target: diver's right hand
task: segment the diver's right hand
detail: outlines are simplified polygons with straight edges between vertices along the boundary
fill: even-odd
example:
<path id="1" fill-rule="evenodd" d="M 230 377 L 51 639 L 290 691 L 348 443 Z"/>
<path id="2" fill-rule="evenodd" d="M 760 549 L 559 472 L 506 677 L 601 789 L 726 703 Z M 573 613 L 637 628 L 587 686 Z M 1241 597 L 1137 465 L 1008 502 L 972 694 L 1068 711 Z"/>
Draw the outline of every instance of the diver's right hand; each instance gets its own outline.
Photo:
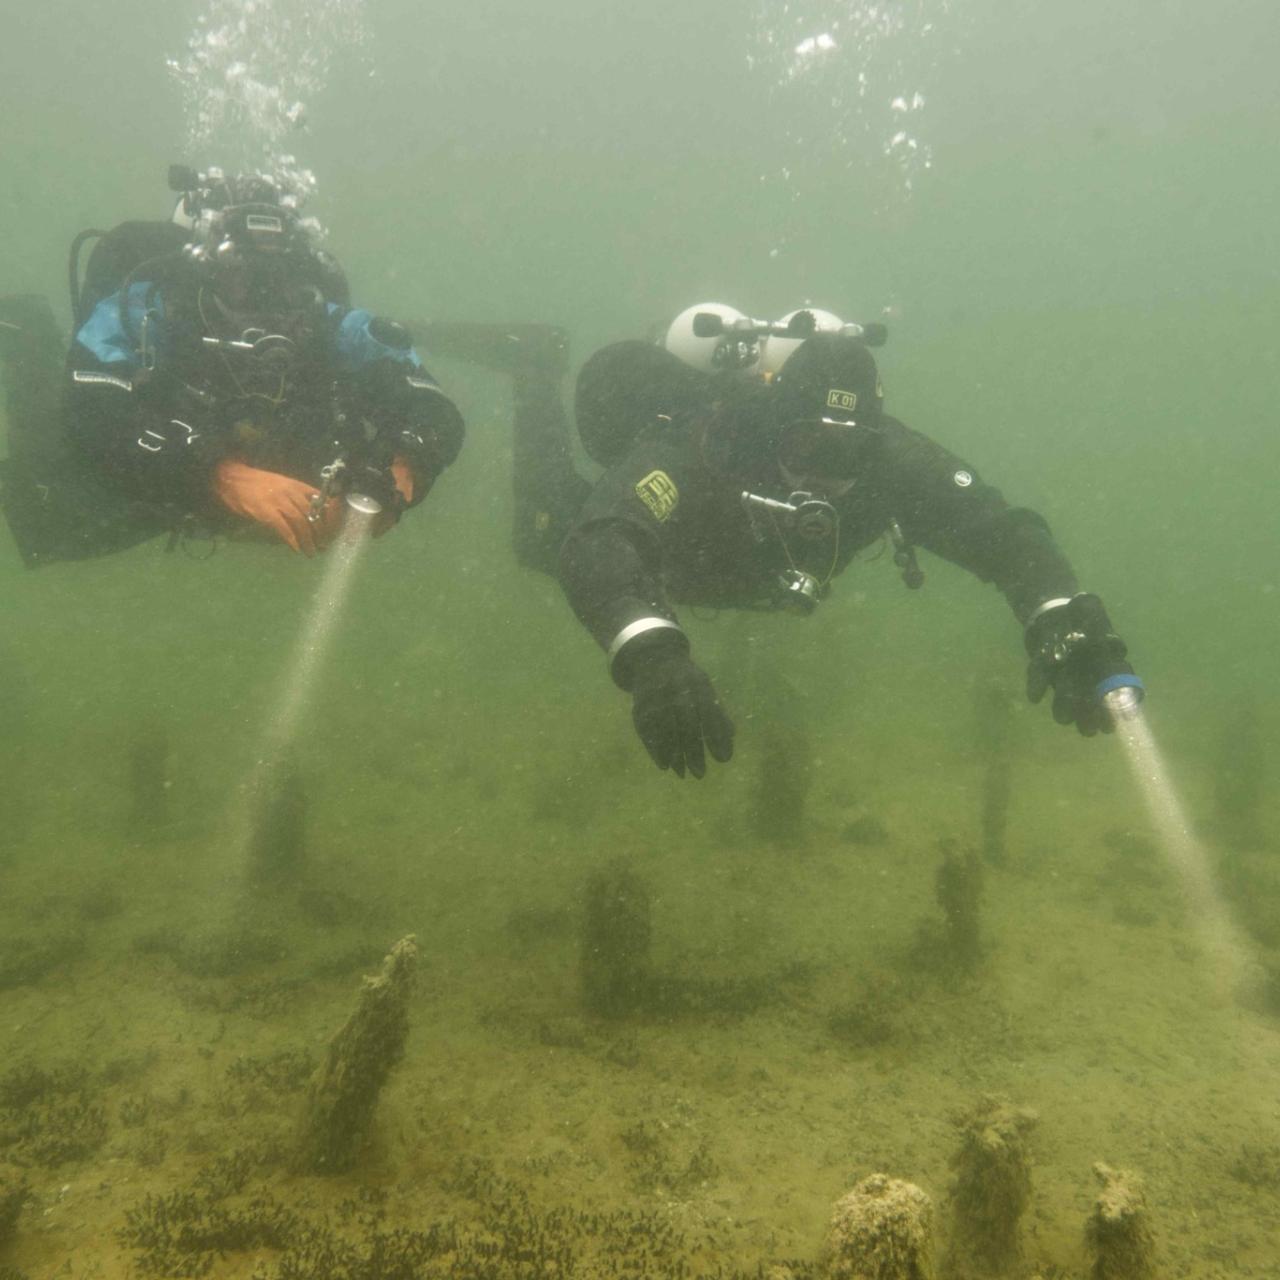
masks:
<path id="1" fill-rule="evenodd" d="M 1114 676 L 1134 676 L 1134 669 L 1127 661 L 1127 646 L 1116 633 L 1098 596 L 1083 592 L 1043 610 L 1027 627 L 1025 638 L 1029 658 L 1027 692 L 1030 702 L 1039 703 L 1049 688 L 1053 688 L 1052 713 L 1058 724 L 1074 724 L 1083 736 L 1112 732 L 1115 724 L 1098 691 L 1103 682 Z"/>
<path id="2" fill-rule="evenodd" d="M 710 680 L 681 647 L 660 646 L 639 657 L 630 678 L 635 728 L 655 764 L 662 770 L 672 769 L 682 779 L 687 771 L 698 779 L 707 771 L 703 743 L 714 759 L 724 764 L 732 758 L 734 726 L 721 705 Z"/>
<path id="3" fill-rule="evenodd" d="M 340 501 L 331 498 L 326 504 L 319 521 L 313 522 L 308 518 L 316 488 L 291 477 L 253 467 L 236 459 L 224 459 L 216 467 L 213 479 L 213 491 L 218 500 L 234 514 L 269 528 L 295 551 L 310 558 L 325 547 L 337 531 L 342 511 Z"/>

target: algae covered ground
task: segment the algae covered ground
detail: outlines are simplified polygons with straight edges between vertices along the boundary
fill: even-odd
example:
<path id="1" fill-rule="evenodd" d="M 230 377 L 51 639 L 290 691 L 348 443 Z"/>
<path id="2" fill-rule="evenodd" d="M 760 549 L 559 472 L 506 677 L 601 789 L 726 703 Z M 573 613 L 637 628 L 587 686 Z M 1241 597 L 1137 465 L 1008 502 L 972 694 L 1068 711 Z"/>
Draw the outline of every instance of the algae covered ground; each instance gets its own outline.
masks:
<path id="1" fill-rule="evenodd" d="M 575 366 L 606 341 L 649 334 L 688 304 L 715 297 L 765 316 L 810 303 L 890 326 L 878 361 L 891 411 L 954 449 L 1013 501 L 1041 511 L 1130 646 L 1157 741 L 1258 971 L 1247 992 L 1224 992 L 1115 739 L 1082 740 L 1024 701 L 1022 637 L 996 592 L 925 554 L 923 591 L 906 591 L 887 552 L 865 555 L 812 619 L 688 611 L 683 620 L 739 728 L 736 759 L 696 784 L 656 773 L 633 734 L 628 706 L 552 581 L 516 569 L 510 549 L 511 402 L 503 379 L 426 356 L 468 418 L 467 448 L 427 501 L 366 553 L 284 773 L 270 868 L 245 834 L 265 732 L 326 566 L 265 545 L 147 547 L 28 574 L 7 542 L 0 554 L 0 1278 L 186 1276 L 306 1279 L 827 1276 L 824 1242 L 835 1201 L 873 1172 L 914 1181 L 933 1199 L 941 1277 L 1085 1278 L 1098 1162 L 1143 1176 L 1159 1275 L 1188 1280 L 1280 1277 L 1280 691 L 1276 676 L 1277 176 L 1271 6 L 927 4 L 549 4 L 488 0 L 453 13 L 330 1 L 315 11 L 356 18 L 365 37 L 314 61 L 310 126 L 288 141 L 320 176 L 315 208 L 362 304 L 405 320 L 556 322 L 570 330 Z M 64 248 L 81 227 L 168 214 L 164 166 L 256 155 L 243 133 L 194 149 L 166 64 L 196 31 L 289 5 L 53 2 L 4 24 L 0 100 L 16 128 L 0 155 L 0 290 L 47 294 L 64 324 Z M 418 951 L 407 1038 L 350 1171 L 323 1175 L 297 1168 L 308 1084 L 389 948 L 410 934 Z M 974 1203 L 962 1155 L 982 1115 L 1025 1115 L 1015 1126 L 1030 1185 L 1009 1253 L 984 1253 L 955 1208 Z"/>
<path id="2" fill-rule="evenodd" d="M 1185 910 L 1110 741 L 1080 742 L 1021 702 L 1018 653 L 991 598 L 935 565 L 931 593 L 908 595 L 887 562 L 870 563 L 812 630 L 786 619 L 710 618 L 691 625 L 743 728 L 738 758 L 695 787 L 655 773 L 632 738 L 625 706 L 547 585 L 506 570 L 506 607 L 526 612 L 536 687 L 486 645 L 457 565 L 436 553 L 449 502 L 369 563 L 296 757 L 306 804 L 305 851 L 285 879 L 254 882 L 232 832 L 262 717 L 315 571 L 255 548 L 226 548 L 202 565 L 148 547 L 125 559 L 12 581 L 24 609 L 6 647 L 7 687 L 21 743 L 6 767 L 2 975 L 4 1181 L 29 1193 L 3 1260 L 25 1274 L 295 1276 L 710 1274 L 819 1267 L 831 1204 L 874 1170 L 914 1179 L 936 1199 L 943 1238 L 961 1122 L 989 1094 L 1036 1110 L 1020 1275 L 1082 1275 L 1095 1160 L 1142 1171 L 1164 1273 L 1201 1278 L 1277 1272 L 1276 1006 L 1243 1008 L 1215 994 Z M 379 1106 L 371 1142 L 349 1174 L 310 1177 L 292 1168 L 306 1083 L 390 943 L 409 932 L 421 951 L 407 1046 Z M 595 881 L 624 866 L 648 907 L 647 996 L 622 1009 L 585 1007 L 582 944 Z M 1172 724 L 1176 768 L 1207 831 L 1223 821 L 1214 793 L 1230 717 L 1204 715 L 1199 733 Z M 1262 942 L 1276 945 L 1275 844 L 1232 849 L 1228 830 L 1210 839 Z M 957 940 L 937 888 L 945 859 L 978 871 L 975 946 Z M 993 760 L 1011 780 L 1002 852 L 976 859 Z M 961 652 L 988 650 L 974 679 L 956 659 L 908 665 L 949 626 Z M 408 584 L 442 604 L 411 634 L 387 591 Z M 136 812 L 140 768 L 162 776 L 157 812 Z M 52 609 L 68 620 L 56 654 L 38 649 Z M 1274 793 L 1262 791 L 1252 820 L 1274 833 Z M 838 706 L 819 654 L 839 654 Z"/>

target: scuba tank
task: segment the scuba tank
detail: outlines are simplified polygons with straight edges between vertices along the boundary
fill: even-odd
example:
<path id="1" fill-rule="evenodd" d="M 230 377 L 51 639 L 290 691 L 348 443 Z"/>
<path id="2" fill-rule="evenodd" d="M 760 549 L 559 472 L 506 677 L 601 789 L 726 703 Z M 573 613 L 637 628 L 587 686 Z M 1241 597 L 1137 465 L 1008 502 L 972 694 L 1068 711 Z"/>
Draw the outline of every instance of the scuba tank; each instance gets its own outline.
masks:
<path id="1" fill-rule="evenodd" d="M 47 299 L 30 294 L 0 298 L 0 371 L 8 426 L 8 457 L 0 466 L 0 505 L 24 563 L 29 569 L 60 561 L 90 558 L 121 551 L 164 533 L 173 524 L 170 512 L 129 499 L 106 484 L 69 438 L 62 400 L 68 344 Z M 90 228 L 74 237 L 68 255 L 69 302 L 74 331 L 78 331 L 100 303 L 122 289 L 143 266 L 175 262 L 190 234 L 172 221 L 126 221 L 108 231 Z M 96 241 L 82 279 L 80 266 L 85 246 Z"/>
<path id="2" fill-rule="evenodd" d="M 607 468 L 625 456 L 637 437 L 648 428 L 663 428 L 713 400 L 717 384 L 714 377 L 694 369 L 663 348 L 642 340 L 616 342 L 595 352 L 582 367 L 576 384 L 574 410 L 580 441 L 591 460 Z"/>
<path id="3" fill-rule="evenodd" d="M 29 569 L 62 560 L 84 559 L 130 548 L 163 532 L 170 522 L 154 509 L 126 499 L 106 486 L 67 437 L 62 403 L 66 342 L 46 298 L 30 295 L 0 298 L 0 375 L 8 424 L 8 456 L 0 465 L 0 504 L 23 561 Z"/>

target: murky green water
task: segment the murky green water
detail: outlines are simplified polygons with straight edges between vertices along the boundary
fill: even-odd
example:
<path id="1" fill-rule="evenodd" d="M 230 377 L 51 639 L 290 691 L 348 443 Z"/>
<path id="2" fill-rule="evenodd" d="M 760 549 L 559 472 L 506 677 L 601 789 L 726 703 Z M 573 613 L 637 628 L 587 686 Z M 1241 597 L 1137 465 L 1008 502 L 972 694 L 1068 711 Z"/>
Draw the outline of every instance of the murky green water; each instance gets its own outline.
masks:
<path id="1" fill-rule="evenodd" d="M 1163 1275 L 1280 1276 L 1280 1052 L 1276 1016 L 1220 1001 L 1114 742 L 1083 742 L 1019 700 L 1021 639 L 996 593 L 933 561 L 924 592 L 905 592 L 887 559 L 851 568 L 815 619 L 698 617 L 688 627 L 740 723 L 739 757 L 695 786 L 655 773 L 632 734 L 627 706 L 552 583 L 517 570 L 508 552 L 510 407 L 500 380 L 435 361 L 469 421 L 467 449 L 428 501 L 367 555 L 297 758 L 307 797 L 306 863 L 291 882 L 246 894 L 227 831 L 321 566 L 266 547 L 226 547 L 202 563 L 154 544 L 111 559 L 25 574 L 11 548 L 0 554 L 0 956 L 0 1183 L 32 1192 L 0 1261 L 32 1276 L 117 1276 L 163 1253 L 116 1234 L 146 1197 L 196 1190 L 198 1214 L 235 1213 L 214 1276 L 676 1275 L 819 1266 L 832 1202 L 874 1170 L 917 1181 L 934 1199 L 945 1260 L 956 1121 L 991 1093 L 1036 1110 L 1019 1275 L 1084 1275 L 1095 1160 L 1142 1172 Z M 363 50 L 337 52 L 295 150 L 319 175 L 318 213 L 364 305 L 407 319 L 550 321 L 569 327 L 576 359 L 710 297 L 768 316 L 807 301 L 891 324 L 881 366 L 891 410 L 965 455 L 1012 498 L 1044 512 L 1088 587 L 1102 595 L 1149 685 L 1152 723 L 1262 960 L 1280 964 L 1276 517 L 1277 276 L 1275 15 L 1265 4 L 900 7 L 902 30 L 868 38 L 867 5 L 484 3 L 463 9 L 369 5 Z M 0 290 L 63 295 L 65 245 L 81 227 L 165 212 L 164 166 L 184 156 L 181 102 L 164 60 L 184 48 L 196 7 L 55 2 L 9 17 L 0 51 Z M 380 1105 L 374 1143 L 350 1175 L 316 1179 L 288 1167 L 303 1083 L 389 944 L 412 931 L 421 951 L 408 1047 Z M 1012 688 L 1006 861 L 984 867 L 980 963 L 952 977 L 927 962 L 941 840 L 977 845 L 989 761 L 975 746 L 975 688 L 995 679 Z M 654 970 L 691 985 L 664 1006 L 610 1021 L 583 1010 L 577 945 L 590 878 L 622 859 L 649 894 Z M 165 819 L 152 830 L 130 821 L 133 744 L 159 732 L 167 741 Z M 448 1221 L 453 1242 L 402 1244 L 402 1270 L 366 1261 L 378 1234 Z M 760 794 L 809 788 L 782 841 L 761 838 Z M 844 42 L 820 64 L 794 64 L 795 46 L 826 31 Z M 920 92 L 905 159 L 889 98 Z M 288 1223 L 244 1206 L 263 1194 L 301 1217 Z M 1229 784 L 1256 766 L 1259 796 Z"/>

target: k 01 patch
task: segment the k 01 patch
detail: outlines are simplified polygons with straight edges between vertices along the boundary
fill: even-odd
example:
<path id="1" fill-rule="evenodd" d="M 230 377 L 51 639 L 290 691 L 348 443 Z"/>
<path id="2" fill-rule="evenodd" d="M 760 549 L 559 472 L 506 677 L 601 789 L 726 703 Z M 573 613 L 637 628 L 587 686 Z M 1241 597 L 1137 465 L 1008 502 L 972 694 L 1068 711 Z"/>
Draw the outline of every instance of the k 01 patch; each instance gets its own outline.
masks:
<path id="1" fill-rule="evenodd" d="M 643 477 L 635 486 L 635 492 L 658 522 L 665 522 L 671 515 L 678 504 L 679 494 L 677 486 L 664 471 L 656 470 Z"/>
<path id="2" fill-rule="evenodd" d="M 829 389 L 826 402 L 828 408 L 851 412 L 857 408 L 857 393 L 838 389 Z"/>

